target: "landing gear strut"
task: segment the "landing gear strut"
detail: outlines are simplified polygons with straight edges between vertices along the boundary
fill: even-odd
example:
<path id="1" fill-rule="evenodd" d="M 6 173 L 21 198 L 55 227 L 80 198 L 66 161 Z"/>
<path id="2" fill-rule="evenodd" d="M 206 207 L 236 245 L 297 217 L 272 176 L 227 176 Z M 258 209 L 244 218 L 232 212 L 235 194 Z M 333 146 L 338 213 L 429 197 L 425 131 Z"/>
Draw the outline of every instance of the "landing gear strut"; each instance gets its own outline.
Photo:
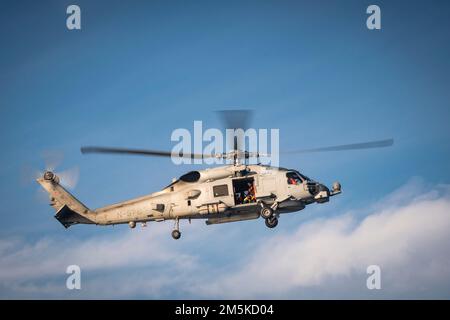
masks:
<path id="1" fill-rule="evenodd" d="M 265 219 L 265 223 L 268 228 L 275 228 L 278 224 L 278 218 L 276 216 L 272 216 L 270 217 Z"/>
<path id="2" fill-rule="evenodd" d="M 175 220 L 175 224 L 174 229 L 171 234 L 173 238 L 174 239 L 176 240 L 180 238 L 181 236 L 181 232 L 179 230 L 179 220 L 177 217 Z"/>
<path id="3" fill-rule="evenodd" d="M 275 228 L 278 224 L 278 220 L 279 214 L 274 212 L 278 209 L 278 201 L 275 201 L 270 207 L 265 205 L 261 202 L 260 216 L 265 219 L 265 223 L 268 228 Z"/>

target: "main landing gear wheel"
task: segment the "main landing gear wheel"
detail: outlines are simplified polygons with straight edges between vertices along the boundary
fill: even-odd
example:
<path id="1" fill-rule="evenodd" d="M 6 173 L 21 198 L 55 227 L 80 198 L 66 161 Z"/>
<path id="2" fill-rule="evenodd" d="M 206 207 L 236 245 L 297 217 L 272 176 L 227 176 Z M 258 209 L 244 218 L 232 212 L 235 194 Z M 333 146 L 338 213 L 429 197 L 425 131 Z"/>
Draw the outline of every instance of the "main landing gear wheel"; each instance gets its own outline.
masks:
<path id="1" fill-rule="evenodd" d="M 272 217 L 273 213 L 273 210 L 269 207 L 264 207 L 260 210 L 260 214 L 262 218 L 267 219 L 271 217 Z"/>
<path id="2" fill-rule="evenodd" d="M 178 230 L 173 230 L 171 236 L 172 234 L 173 239 L 177 240 L 178 239 L 181 237 L 181 232 Z"/>
<path id="3" fill-rule="evenodd" d="M 265 223 L 268 228 L 275 228 L 278 224 L 278 218 L 274 216 L 273 216 L 269 218 L 267 218 L 265 219 Z"/>
<path id="4" fill-rule="evenodd" d="M 176 240 L 180 238 L 181 236 L 181 232 L 179 230 L 179 219 L 178 216 L 175 220 L 174 230 L 173 230 L 171 234 L 173 238 L 174 239 Z"/>

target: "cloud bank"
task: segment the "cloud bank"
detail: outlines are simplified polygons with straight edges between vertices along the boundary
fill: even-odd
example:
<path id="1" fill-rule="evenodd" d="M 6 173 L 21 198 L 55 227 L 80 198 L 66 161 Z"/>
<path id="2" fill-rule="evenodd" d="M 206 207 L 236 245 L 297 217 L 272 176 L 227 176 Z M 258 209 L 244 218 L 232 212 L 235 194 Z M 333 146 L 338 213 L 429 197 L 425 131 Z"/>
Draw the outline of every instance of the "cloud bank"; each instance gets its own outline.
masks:
<path id="1" fill-rule="evenodd" d="M 357 297 L 371 297 L 366 285 L 366 268 L 370 265 L 377 265 L 381 267 L 382 288 L 381 293 L 385 291 L 387 297 L 435 297 L 450 298 L 450 209 L 450 199 L 447 192 L 443 195 L 434 190 L 430 193 L 418 195 L 406 205 L 398 206 L 393 202 L 389 207 L 373 213 L 358 221 L 349 213 L 330 219 L 317 219 L 300 226 L 295 233 L 272 237 L 252 255 L 249 261 L 229 276 L 220 278 L 211 285 L 202 285 L 201 290 L 206 294 L 214 295 L 221 291 L 227 297 L 239 296 L 245 298 L 259 297 L 266 298 L 273 296 L 285 297 L 286 292 L 290 292 L 291 297 L 308 297 L 308 288 L 320 289 L 325 296 L 332 285 L 345 284 L 341 289 L 345 296 Z M 348 285 L 355 286 L 355 294 L 346 292 Z M 338 290 L 334 290 L 335 298 L 341 297 Z"/>
<path id="2" fill-rule="evenodd" d="M 305 222 L 293 230 L 279 230 L 274 234 L 269 231 L 255 235 L 246 231 L 250 224 L 225 234 L 198 224 L 188 232 L 196 232 L 196 236 L 176 242 L 169 238 L 166 228 L 152 227 L 151 232 L 119 231 L 112 236 L 94 236 L 84 240 L 69 238 L 44 238 L 32 243 L 23 239 L 1 239 L 0 244 L 0 294 L 2 298 L 232 298 L 442 298 L 450 299 L 450 186 L 438 186 L 431 189 L 416 181 L 411 181 L 400 189 L 368 207 L 328 218 L 322 217 Z M 82 290 L 75 292 L 65 289 L 65 267 L 70 264 L 78 264 L 82 269 Z M 381 269 L 381 290 L 368 290 L 366 286 L 368 265 L 378 265 Z M 223 226 L 223 230 L 231 230 L 234 225 Z"/>

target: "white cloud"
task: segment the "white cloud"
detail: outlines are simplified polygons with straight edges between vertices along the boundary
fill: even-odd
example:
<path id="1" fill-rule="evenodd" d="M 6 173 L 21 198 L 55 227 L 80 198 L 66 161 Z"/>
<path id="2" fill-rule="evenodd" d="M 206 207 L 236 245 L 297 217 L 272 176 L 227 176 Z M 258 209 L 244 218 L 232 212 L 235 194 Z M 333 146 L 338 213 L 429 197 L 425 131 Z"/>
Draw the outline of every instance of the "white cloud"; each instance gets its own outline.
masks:
<path id="1" fill-rule="evenodd" d="M 206 295 L 247 298 L 257 297 L 292 296 L 292 291 L 319 287 L 325 293 L 337 279 L 348 283 L 357 280 L 361 289 L 350 295 L 356 298 L 365 289 L 366 271 L 367 266 L 374 264 L 381 266 L 383 289 L 388 297 L 421 297 L 430 296 L 441 297 L 442 291 L 446 294 L 445 298 L 450 298 L 450 219 L 450 199 L 447 188 L 435 189 L 429 192 L 416 194 L 411 198 L 411 189 L 407 187 L 396 192 L 394 196 L 389 197 L 389 207 L 374 212 L 357 222 L 351 215 L 347 214 L 329 219 L 317 219 L 300 226 L 295 233 L 272 237 L 254 253 L 246 264 L 211 284 L 199 286 L 196 290 L 200 290 Z M 409 204 L 397 206 L 405 200 L 401 193 L 409 197 Z M 438 286 L 441 292 L 433 292 Z M 347 291 L 346 287 L 342 287 L 342 292 Z M 416 181 L 413 187 L 417 188 Z"/>
<path id="2" fill-rule="evenodd" d="M 65 271 L 68 265 L 75 264 L 80 266 L 82 270 L 82 275 L 96 274 L 93 281 L 105 274 L 119 270 L 132 270 L 136 268 L 159 267 L 166 272 L 182 268 L 188 271 L 196 265 L 195 258 L 180 251 L 170 248 L 169 236 L 164 228 L 149 228 L 131 230 L 123 228 L 112 236 L 95 236 L 85 240 L 81 240 L 70 236 L 66 238 L 45 237 L 35 242 L 28 242 L 23 239 L 0 239 L 0 295 L 6 297 L 10 294 L 28 297 L 45 296 L 56 297 L 67 294 L 65 287 Z M 133 278 L 134 274 L 123 271 L 126 277 Z M 114 296 L 114 292 L 103 292 L 108 296 Z M 101 297 L 101 292 L 96 291 L 97 295 Z M 120 275 L 116 278 L 120 280 Z"/>
<path id="3" fill-rule="evenodd" d="M 415 180 L 370 207 L 372 211 L 362 218 L 359 211 L 326 218 L 315 219 L 302 224 L 294 231 L 283 230 L 282 223 L 276 233 L 253 234 L 247 230 L 254 224 L 239 224 L 241 228 L 224 225 L 214 229 L 197 224 L 184 229 L 190 236 L 177 241 L 171 240 L 168 228 L 153 224 L 146 230 L 117 230 L 114 235 L 94 236 L 82 241 L 73 237 L 66 239 L 47 237 L 32 243 L 17 238 L 0 240 L 0 296 L 5 297 L 37 297 L 131 298 L 135 297 L 154 298 L 301 298 L 316 297 L 339 298 L 343 297 L 450 298 L 450 194 L 448 186 L 438 186 L 428 191 L 420 181 Z M 70 292 L 65 289 L 65 269 L 68 264 L 79 264 L 83 275 L 81 292 Z M 382 290 L 375 292 L 366 289 L 366 267 L 372 264 L 380 265 L 382 274 Z"/>

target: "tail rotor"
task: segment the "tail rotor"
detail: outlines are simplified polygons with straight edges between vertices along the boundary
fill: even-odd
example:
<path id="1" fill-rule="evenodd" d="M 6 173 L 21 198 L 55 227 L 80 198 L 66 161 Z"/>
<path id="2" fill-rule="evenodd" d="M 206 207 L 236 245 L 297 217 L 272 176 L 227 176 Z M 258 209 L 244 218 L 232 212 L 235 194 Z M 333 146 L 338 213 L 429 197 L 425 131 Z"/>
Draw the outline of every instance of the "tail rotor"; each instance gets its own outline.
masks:
<path id="1" fill-rule="evenodd" d="M 79 180 L 80 171 L 78 166 L 68 168 L 61 170 L 58 169 L 63 166 L 64 153 L 58 151 L 44 151 L 41 155 L 44 165 L 44 169 L 39 170 L 29 165 L 24 166 L 21 171 L 21 184 L 25 186 L 33 184 L 37 179 L 42 178 L 49 180 L 58 179 L 53 181 L 58 183 L 66 189 L 72 190 L 76 187 Z M 36 199 L 40 202 L 44 201 L 48 201 L 48 194 L 41 188 L 39 188 L 36 195 Z"/>

